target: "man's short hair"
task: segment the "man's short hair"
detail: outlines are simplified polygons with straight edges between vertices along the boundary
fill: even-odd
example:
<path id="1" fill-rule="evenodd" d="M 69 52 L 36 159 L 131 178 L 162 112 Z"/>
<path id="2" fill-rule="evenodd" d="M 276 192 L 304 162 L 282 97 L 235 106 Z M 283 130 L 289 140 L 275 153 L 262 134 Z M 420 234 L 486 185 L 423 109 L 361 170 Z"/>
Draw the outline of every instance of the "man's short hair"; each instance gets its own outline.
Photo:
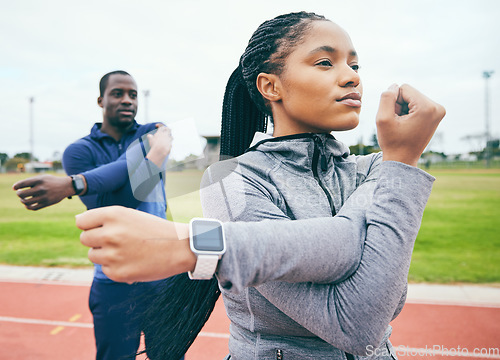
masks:
<path id="1" fill-rule="evenodd" d="M 99 83 L 100 97 L 103 97 L 105 91 L 108 84 L 109 78 L 112 75 L 118 74 L 123 75 L 131 76 L 130 74 L 125 71 L 121 70 L 115 70 L 104 75 L 101 79 Z"/>

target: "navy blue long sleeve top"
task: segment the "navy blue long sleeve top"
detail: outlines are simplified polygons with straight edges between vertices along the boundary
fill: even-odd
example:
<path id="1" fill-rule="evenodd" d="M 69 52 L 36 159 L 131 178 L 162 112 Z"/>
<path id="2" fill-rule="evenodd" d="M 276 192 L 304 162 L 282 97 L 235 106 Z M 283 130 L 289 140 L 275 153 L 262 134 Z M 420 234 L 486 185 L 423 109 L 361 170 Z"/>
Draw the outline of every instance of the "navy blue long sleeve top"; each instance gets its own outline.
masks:
<path id="1" fill-rule="evenodd" d="M 88 209 L 114 205 L 119 205 L 143 211 L 166 219 L 166 201 L 163 178 L 163 170 L 147 159 L 146 156 L 149 149 L 146 136 L 150 132 L 156 130 L 156 123 L 141 125 L 134 121 L 133 126 L 117 141 L 109 135 L 100 131 L 102 123 L 96 123 L 92 128 L 90 134 L 69 145 L 64 152 L 62 161 L 65 171 L 68 175 L 81 174 L 85 177 L 87 184 L 87 193 L 80 198 Z M 102 273 L 100 266 L 96 265 L 95 278 L 111 281 Z"/>

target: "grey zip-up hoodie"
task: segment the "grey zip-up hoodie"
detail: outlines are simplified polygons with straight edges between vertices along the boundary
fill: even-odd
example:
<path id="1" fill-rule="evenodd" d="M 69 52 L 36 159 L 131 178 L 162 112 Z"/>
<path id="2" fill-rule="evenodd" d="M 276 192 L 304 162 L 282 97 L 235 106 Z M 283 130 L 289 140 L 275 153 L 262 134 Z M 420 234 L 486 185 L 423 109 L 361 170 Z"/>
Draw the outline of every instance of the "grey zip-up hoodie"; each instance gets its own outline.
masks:
<path id="1" fill-rule="evenodd" d="M 217 274 L 228 316 L 231 320 L 229 348 L 233 360 L 268 359 L 300 360 L 306 359 L 391 359 L 396 357 L 388 340 L 391 332 L 390 321 L 400 313 L 406 297 L 407 278 L 413 246 L 419 229 L 424 208 L 430 194 L 434 178 L 420 169 L 392 161 L 382 162 L 381 154 L 353 157 L 345 145 L 326 134 L 305 134 L 276 138 L 257 133 L 250 150 L 239 157 L 214 164 L 204 174 L 201 193 L 204 216 L 223 220 L 228 250 L 219 263 Z"/>

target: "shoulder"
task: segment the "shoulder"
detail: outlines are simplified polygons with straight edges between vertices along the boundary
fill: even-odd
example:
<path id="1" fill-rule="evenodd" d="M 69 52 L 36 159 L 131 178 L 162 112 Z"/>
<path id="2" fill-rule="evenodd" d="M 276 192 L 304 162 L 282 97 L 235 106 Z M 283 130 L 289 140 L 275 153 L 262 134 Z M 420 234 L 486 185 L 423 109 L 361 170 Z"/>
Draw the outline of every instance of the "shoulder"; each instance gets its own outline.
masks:
<path id="1" fill-rule="evenodd" d="M 156 129 L 156 125 L 158 124 L 162 124 L 163 123 L 156 122 L 155 123 L 139 124 L 138 124 L 136 132 L 136 136 L 141 136 L 152 131 Z"/>
<path id="2" fill-rule="evenodd" d="M 97 142 L 89 136 L 87 136 L 76 141 L 69 145 L 63 152 L 62 161 L 64 169 L 72 173 L 76 173 L 81 172 L 81 169 L 87 169 L 88 166 L 94 162 L 95 154 L 96 150 L 94 150 L 100 146 Z"/>
<path id="3" fill-rule="evenodd" d="M 227 179 L 237 177 L 243 177 L 249 180 L 253 178 L 255 179 L 265 177 L 269 170 L 274 166 L 265 153 L 251 151 L 237 157 L 217 162 L 208 167 L 204 173 L 202 182 L 206 184 L 218 182 Z"/>
<path id="4" fill-rule="evenodd" d="M 64 154 L 69 154 L 82 151 L 83 150 L 94 148 L 96 145 L 96 141 L 91 138 L 89 135 L 77 140 L 66 147 Z"/>
<path id="5" fill-rule="evenodd" d="M 159 125 L 164 125 L 163 123 L 159 122 L 152 122 L 154 123 L 139 124 L 139 129 L 149 131 L 156 129 L 156 126 Z"/>

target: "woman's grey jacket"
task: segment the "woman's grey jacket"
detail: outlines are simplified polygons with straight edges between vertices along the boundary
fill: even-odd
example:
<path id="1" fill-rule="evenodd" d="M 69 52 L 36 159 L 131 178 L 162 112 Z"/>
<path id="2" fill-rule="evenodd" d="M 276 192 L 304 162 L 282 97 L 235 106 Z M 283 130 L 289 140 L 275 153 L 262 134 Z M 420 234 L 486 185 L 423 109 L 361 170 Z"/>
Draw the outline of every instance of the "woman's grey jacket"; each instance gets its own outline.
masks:
<path id="1" fill-rule="evenodd" d="M 231 321 L 229 347 L 232 360 L 271 359 L 295 360 L 314 359 L 365 359 L 361 355 L 371 359 L 395 359 L 393 349 L 388 340 L 391 332 L 390 321 L 400 313 L 406 297 L 407 279 L 412 251 L 434 178 L 418 168 L 391 161 L 382 162 L 381 153 L 364 156 L 350 155 L 345 145 L 326 134 L 304 134 L 278 138 L 258 133 L 249 151 L 239 157 L 214 164 L 204 174 L 201 193 L 204 216 L 223 220 L 228 250 L 219 263 L 217 274 L 227 313 Z"/>

